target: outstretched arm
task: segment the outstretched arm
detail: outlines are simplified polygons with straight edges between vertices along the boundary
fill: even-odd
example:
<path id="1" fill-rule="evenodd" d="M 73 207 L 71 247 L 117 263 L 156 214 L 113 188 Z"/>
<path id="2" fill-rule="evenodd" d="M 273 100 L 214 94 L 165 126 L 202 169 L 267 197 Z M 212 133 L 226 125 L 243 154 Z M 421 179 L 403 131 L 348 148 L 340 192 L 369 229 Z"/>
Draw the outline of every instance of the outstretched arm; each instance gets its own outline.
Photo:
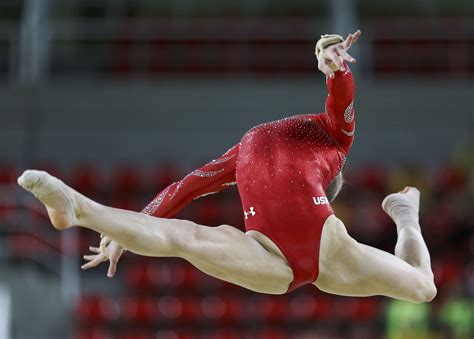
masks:
<path id="1" fill-rule="evenodd" d="M 347 65 L 344 65 L 344 71 L 340 70 L 335 72 L 334 78 L 328 78 L 327 82 L 328 94 L 325 106 L 325 110 L 328 120 L 329 131 L 338 144 L 342 147 L 346 154 L 353 142 L 355 127 L 355 121 L 354 117 L 355 113 L 354 106 L 354 86 L 352 73 L 350 69 Z"/>
<path id="2" fill-rule="evenodd" d="M 175 215 L 191 201 L 202 196 L 218 192 L 236 183 L 235 175 L 235 171 L 240 144 L 237 144 L 220 157 L 210 162 L 199 169 L 192 172 L 186 176 L 180 181 L 173 183 L 160 192 L 142 211 L 142 213 L 159 217 L 170 218 Z M 100 247 L 91 247 L 88 249 L 95 254 L 83 256 L 88 262 L 82 266 L 83 270 L 95 267 L 101 263 L 106 261 L 110 261 L 109 265 L 108 276 L 112 277 L 115 275 L 117 264 L 125 249 L 116 242 L 106 237 L 101 237 Z"/>
<path id="3" fill-rule="evenodd" d="M 237 144 L 220 157 L 212 161 L 200 168 L 191 172 L 181 180 L 173 183 L 160 192 L 142 211 L 142 213 L 155 216 L 168 218 L 172 217 L 193 200 L 203 196 L 218 192 L 236 183 L 235 174 L 236 165 L 240 144 Z"/>
<path id="4" fill-rule="evenodd" d="M 355 129 L 354 112 L 354 85 L 352 73 L 346 62 L 354 63 L 356 60 L 348 54 L 347 50 L 356 42 L 362 32 L 358 31 L 350 35 L 343 42 L 341 37 L 336 35 L 324 36 L 317 42 L 316 52 L 318 60 L 318 67 L 326 76 L 328 91 L 325 108 L 327 125 L 330 133 L 335 140 L 347 154 L 352 143 Z"/>

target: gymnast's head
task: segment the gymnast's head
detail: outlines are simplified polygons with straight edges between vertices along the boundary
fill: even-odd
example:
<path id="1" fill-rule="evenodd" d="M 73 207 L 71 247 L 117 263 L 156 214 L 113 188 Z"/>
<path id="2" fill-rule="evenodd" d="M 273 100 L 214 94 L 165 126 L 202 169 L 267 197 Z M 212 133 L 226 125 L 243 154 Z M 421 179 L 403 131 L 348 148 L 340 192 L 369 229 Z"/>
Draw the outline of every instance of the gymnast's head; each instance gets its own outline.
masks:
<path id="1" fill-rule="evenodd" d="M 340 192 L 342 188 L 344 183 L 344 179 L 342 173 L 342 171 L 340 171 L 326 189 L 326 195 L 329 201 L 329 202 L 333 202 Z"/>

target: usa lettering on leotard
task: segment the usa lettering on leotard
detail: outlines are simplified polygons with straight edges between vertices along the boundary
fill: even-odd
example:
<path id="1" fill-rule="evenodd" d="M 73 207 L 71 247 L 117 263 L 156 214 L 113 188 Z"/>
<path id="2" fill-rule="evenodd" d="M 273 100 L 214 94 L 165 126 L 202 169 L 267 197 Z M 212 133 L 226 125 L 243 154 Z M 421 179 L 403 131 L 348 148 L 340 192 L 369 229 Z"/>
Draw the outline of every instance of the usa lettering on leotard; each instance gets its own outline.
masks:
<path id="1" fill-rule="evenodd" d="M 313 201 L 315 205 L 322 205 L 329 204 L 329 202 L 327 198 L 328 197 L 313 197 Z"/>

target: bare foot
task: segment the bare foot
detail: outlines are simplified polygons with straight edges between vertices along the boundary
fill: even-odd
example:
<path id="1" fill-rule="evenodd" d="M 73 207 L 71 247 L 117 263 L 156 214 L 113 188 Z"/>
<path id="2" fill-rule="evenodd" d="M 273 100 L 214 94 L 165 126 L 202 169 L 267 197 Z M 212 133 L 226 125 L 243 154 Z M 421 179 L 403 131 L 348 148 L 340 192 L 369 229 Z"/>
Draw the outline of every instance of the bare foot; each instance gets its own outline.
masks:
<path id="1" fill-rule="evenodd" d="M 51 221 L 54 227 L 59 230 L 64 230 L 76 224 L 75 199 L 74 200 L 75 192 L 60 180 L 43 171 L 31 170 L 26 170 L 18 179 L 18 184 L 28 191 L 29 191 L 44 204 L 46 208 Z"/>
<path id="2" fill-rule="evenodd" d="M 419 223 L 418 219 L 419 209 L 420 193 L 417 188 L 407 186 L 402 191 L 388 195 L 382 202 L 382 208 L 394 221 L 397 225 L 397 229 L 403 226 L 414 226 L 419 229 Z"/>

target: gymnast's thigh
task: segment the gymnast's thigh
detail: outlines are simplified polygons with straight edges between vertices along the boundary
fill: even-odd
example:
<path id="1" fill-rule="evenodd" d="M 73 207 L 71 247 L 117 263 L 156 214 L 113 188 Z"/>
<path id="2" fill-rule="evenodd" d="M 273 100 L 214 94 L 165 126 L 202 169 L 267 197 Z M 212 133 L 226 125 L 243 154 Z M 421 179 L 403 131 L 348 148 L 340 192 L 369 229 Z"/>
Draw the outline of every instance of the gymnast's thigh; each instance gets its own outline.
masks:
<path id="1" fill-rule="evenodd" d="M 318 277 L 314 283 L 319 289 L 329 293 L 348 296 L 367 296 L 382 295 L 402 300 L 417 302 L 427 301 L 433 298 L 433 289 L 428 280 L 421 272 L 404 261 L 390 253 L 359 243 L 349 236 L 343 223 L 336 216 L 331 216 L 326 220 L 321 238 L 319 264 L 320 268 Z"/>
<path id="2" fill-rule="evenodd" d="M 282 294 L 286 292 L 292 280 L 292 273 L 291 269 L 284 260 L 273 252 L 263 240 L 254 234 L 250 235 L 228 225 L 223 225 L 216 227 L 209 227 L 196 224 L 193 230 L 186 235 L 186 242 L 183 246 L 182 257 L 202 271 L 215 277 L 261 293 Z"/>

